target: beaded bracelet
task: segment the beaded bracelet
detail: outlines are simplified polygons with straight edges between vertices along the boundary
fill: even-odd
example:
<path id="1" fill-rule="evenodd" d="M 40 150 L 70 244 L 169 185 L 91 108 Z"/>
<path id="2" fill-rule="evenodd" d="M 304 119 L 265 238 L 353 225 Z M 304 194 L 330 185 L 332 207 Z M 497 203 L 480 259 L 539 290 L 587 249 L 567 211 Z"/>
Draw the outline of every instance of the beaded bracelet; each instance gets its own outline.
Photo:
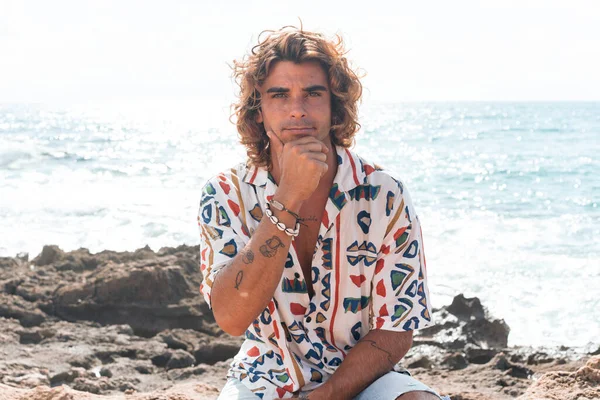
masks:
<path id="1" fill-rule="evenodd" d="M 275 224 L 277 228 L 293 238 L 297 237 L 299 234 L 300 224 L 298 220 L 296 220 L 295 231 L 287 227 L 281 222 L 279 220 L 272 212 L 269 203 L 267 203 L 265 212 L 268 217 L 273 224 Z"/>
<path id="2" fill-rule="evenodd" d="M 296 220 L 300 220 L 300 216 L 296 213 L 288 209 L 280 202 L 274 199 L 268 201 L 269 205 L 277 210 L 282 211 L 284 211 L 293 216 Z"/>

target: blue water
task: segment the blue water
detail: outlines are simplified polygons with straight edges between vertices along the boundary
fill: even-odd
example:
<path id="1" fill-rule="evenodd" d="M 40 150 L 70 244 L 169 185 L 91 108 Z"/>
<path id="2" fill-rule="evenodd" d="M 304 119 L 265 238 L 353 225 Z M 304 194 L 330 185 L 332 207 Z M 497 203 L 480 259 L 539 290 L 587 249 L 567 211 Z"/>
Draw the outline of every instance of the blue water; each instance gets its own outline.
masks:
<path id="1" fill-rule="evenodd" d="M 422 221 L 428 269 L 434 306 L 446 305 L 457 292 L 480 297 L 494 315 L 504 318 L 511 327 L 510 344 L 583 346 L 600 338 L 600 103 L 411 103 L 370 105 L 361 108 L 362 127 L 355 149 L 359 154 L 397 172 L 410 191 Z M 35 105 L 0 105 L 0 256 L 12 256 L 25 250 L 33 259 L 45 244 L 57 244 L 66 251 L 85 246 L 94 252 L 106 249 L 131 250 L 148 245 L 155 249 L 182 244 L 198 245 L 196 214 L 200 190 L 206 179 L 244 157 L 225 109 L 213 112 L 194 102 L 172 102 L 167 104 L 57 108 Z"/>

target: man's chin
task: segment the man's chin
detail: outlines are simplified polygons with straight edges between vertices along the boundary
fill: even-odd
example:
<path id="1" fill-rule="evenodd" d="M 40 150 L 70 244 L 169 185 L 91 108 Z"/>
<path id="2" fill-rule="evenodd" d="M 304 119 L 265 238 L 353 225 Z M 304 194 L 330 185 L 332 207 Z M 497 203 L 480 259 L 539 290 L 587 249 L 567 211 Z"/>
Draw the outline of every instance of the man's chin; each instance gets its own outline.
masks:
<path id="1" fill-rule="evenodd" d="M 324 143 L 325 143 L 329 140 L 329 136 L 328 135 L 324 138 L 320 137 L 318 132 L 314 131 L 311 133 L 293 133 L 291 134 L 288 132 L 280 136 L 283 142 L 285 143 L 292 142 L 308 137 L 312 137 Z"/>

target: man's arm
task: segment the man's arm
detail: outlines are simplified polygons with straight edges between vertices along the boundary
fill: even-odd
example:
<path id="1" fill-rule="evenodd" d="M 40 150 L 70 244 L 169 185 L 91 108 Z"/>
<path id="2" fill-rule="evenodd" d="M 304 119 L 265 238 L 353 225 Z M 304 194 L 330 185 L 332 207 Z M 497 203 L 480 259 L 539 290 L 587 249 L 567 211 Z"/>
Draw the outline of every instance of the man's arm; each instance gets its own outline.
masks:
<path id="1" fill-rule="evenodd" d="M 281 231 L 265 215 L 245 247 L 229 262 L 216 273 L 211 288 L 210 304 L 217 323 L 226 332 L 236 336 L 242 335 L 251 323 L 269 304 L 277 287 L 280 282 L 292 238 Z M 273 198 L 283 204 L 289 210 L 297 215 L 302 204 L 314 191 L 328 167 L 326 160 L 327 147 L 315 138 L 305 137 L 284 145 L 276 136 L 269 135 L 274 155 L 274 162 L 277 161 L 281 172 L 279 186 Z M 285 211 L 272 210 L 275 216 L 287 227 L 294 229 L 297 220 L 293 215 Z M 213 255 L 219 249 L 210 249 Z M 213 215 L 218 215 L 219 210 L 214 210 Z M 207 239 L 207 247 L 211 247 Z"/>
<path id="2" fill-rule="evenodd" d="M 229 265 L 219 271 L 212 285 L 211 305 L 216 322 L 226 332 L 235 336 L 242 335 L 255 318 L 268 306 L 281 279 L 285 262 L 291 242 L 291 237 L 279 230 L 265 215 L 249 242 L 238 254 Z M 296 221 L 292 216 L 280 211 L 277 216 L 287 227 L 293 227 Z M 291 208 L 295 208 L 290 201 L 286 201 L 285 197 L 276 195 L 274 198 Z"/>
<path id="3" fill-rule="evenodd" d="M 391 213 L 373 282 L 377 290 L 372 290 L 373 324 L 374 328 L 355 345 L 330 379 L 324 384 L 310 394 L 309 399 L 331 398 L 336 399 L 351 399 L 380 377 L 391 370 L 396 363 L 407 353 L 411 346 L 413 331 L 424 327 L 431 323 L 429 298 L 421 227 L 408 192 L 403 184 L 398 183 L 398 191 L 394 196 L 394 206 Z"/>
<path id="4" fill-rule="evenodd" d="M 393 369 L 394 365 L 403 358 L 412 345 L 413 331 L 398 332 L 383 330 L 372 330 L 361 339 L 350 351 L 347 356 L 327 382 L 308 395 L 309 400 L 328 399 L 342 400 L 347 399 L 352 399 L 376 380 Z"/>

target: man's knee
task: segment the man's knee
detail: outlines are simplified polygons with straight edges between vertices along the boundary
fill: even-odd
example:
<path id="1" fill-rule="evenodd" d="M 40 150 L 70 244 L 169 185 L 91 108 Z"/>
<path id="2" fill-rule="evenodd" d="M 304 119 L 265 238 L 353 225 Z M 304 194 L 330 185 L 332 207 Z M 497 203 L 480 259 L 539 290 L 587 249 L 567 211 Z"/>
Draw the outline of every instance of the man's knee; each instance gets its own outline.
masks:
<path id="1" fill-rule="evenodd" d="M 397 397 L 396 400 L 439 400 L 439 397 L 431 393 L 423 391 L 413 391 L 404 394 Z"/>

